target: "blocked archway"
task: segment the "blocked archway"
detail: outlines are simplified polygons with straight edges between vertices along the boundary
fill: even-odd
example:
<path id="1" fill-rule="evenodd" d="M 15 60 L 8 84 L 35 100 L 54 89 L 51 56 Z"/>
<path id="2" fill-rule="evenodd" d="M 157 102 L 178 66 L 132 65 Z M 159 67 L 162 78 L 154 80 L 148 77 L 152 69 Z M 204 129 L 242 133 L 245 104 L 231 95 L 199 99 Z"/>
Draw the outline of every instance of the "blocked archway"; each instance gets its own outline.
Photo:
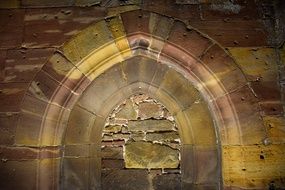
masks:
<path id="1" fill-rule="evenodd" d="M 65 170 L 60 166 L 65 157 L 77 155 L 76 151 L 84 155 L 88 168 L 74 170 L 76 176 L 82 176 L 80 172 L 88 173 L 86 184 L 88 188 L 98 187 L 99 178 L 96 174 L 96 168 L 100 166 L 97 161 L 99 153 L 97 147 L 98 135 L 106 114 L 116 105 L 116 101 L 137 91 L 144 91 L 154 96 L 175 112 L 185 146 L 186 163 L 192 163 L 196 160 L 208 161 L 197 158 L 214 155 L 216 167 L 212 173 L 204 172 L 200 173 L 203 179 L 214 173 L 212 181 L 201 181 L 198 174 L 204 168 L 198 168 L 199 164 L 190 172 L 189 168 L 193 166 L 185 166 L 184 185 L 186 189 L 190 187 L 221 189 L 223 184 L 227 185 L 229 176 L 227 162 L 220 149 L 233 145 L 254 144 L 264 135 L 264 129 L 254 125 L 259 118 L 255 112 L 257 108 L 252 104 L 253 96 L 242 73 L 231 58 L 218 44 L 204 35 L 192 28 L 186 27 L 182 22 L 166 17 L 139 10 L 124 13 L 98 22 L 84 30 L 60 48 L 58 53 L 54 55 L 39 73 L 32 83 L 22 105 L 22 115 L 16 132 L 16 145 L 32 145 L 40 148 L 39 158 L 46 158 L 38 164 L 37 187 L 48 186 L 55 189 L 66 182 L 59 174 Z M 79 130 L 69 125 L 78 109 L 83 109 L 77 113 L 81 114 L 85 111 L 90 125 L 82 132 L 88 136 L 81 138 L 79 144 L 85 147 L 66 146 L 66 139 L 70 138 L 69 130 Z M 211 119 L 208 131 L 212 131 L 211 143 L 207 144 L 208 137 L 199 144 L 193 140 L 193 129 L 199 130 L 202 119 L 198 114 L 198 120 L 193 119 L 195 124 L 191 124 L 192 114 L 207 112 Z M 126 76 L 121 71 L 128 71 L 127 82 L 121 86 L 119 80 L 103 78 L 118 65 L 122 65 L 118 69 L 122 74 L 122 82 Z M 203 103 L 199 112 L 191 111 L 191 106 L 195 101 L 189 97 L 194 96 L 198 93 Z M 45 145 L 54 147 L 55 151 L 47 155 L 44 150 Z M 144 64 L 133 64 L 137 58 L 146 60 Z M 200 147 L 209 147 L 208 151 L 195 150 Z M 244 115 L 252 114 L 250 119 L 245 122 Z M 92 91 L 92 86 L 101 85 L 100 88 Z M 187 96 L 193 92 L 192 88 L 197 89 L 193 95 Z M 162 30 L 159 25 L 169 26 Z M 157 76 L 161 78 L 157 81 L 152 77 Z M 97 101 L 91 101 L 93 97 L 97 97 Z M 31 103 L 39 106 L 31 108 Z M 197 132 L 194 137 L 202 135 Z M 87 99 L 89 93 L 93 96 Z M 219 171 L 223 168 L 223 174 Z"/>

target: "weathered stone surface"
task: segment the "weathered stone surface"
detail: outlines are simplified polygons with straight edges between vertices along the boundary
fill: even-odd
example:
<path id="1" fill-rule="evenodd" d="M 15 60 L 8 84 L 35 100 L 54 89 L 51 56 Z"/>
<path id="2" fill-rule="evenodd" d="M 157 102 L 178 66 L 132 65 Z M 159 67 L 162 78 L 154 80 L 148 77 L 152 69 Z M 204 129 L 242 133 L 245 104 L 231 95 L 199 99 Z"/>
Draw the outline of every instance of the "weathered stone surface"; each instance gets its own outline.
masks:
<path id="1" fill-rule="evenodd" d="M 285 142 L 285 118 L 283 117 L 266 116 L 264 117 L 263 118 L 264 124 L 267 130 L 268 135 L 270 139 L 272 142 L 273 143 Z"/>
<path id="2" fill-rule="evenodd" d="M 218 151 L 217 150 L 216 145 L 208 146 L 199 146 L 199 145 L 194 147 L 195 151 L 195 171 L 196 169 L 195 176 L 195 184 L 213 184 L 217 183 L 221 174 L 220 170 L 219 169 Z"/>
<path id="3" fill-rule="evenodd" d="M 31 49 L 27 50 L 23 49 L 19 49 L 15 50 L 16 49 L 8 50 L 7 52 L 6 59 L 3 66 L 4 66 L 5 72 L 4 81 L 7 82 L 30 82 L 38 71 L 39 71 L 46 62 L 49 56 L 52 55 L 53 49 L 51 48 L 46 48 L 44 49 Z"/>
<path id="4" fill-rule="evenodd" d="M 36 160 L 32 160 L 30 161 L 13 161 L 1 162 L 0 165 L 0 175 L 2 176 L 0 181 L 0 185 L 1 189 L 36 189 L 36 184 L 35 182 L 37 174 L 38 161 Z"/>
<path id="5" fill-rule="evenodd" d="M 144 140 L 145 136 L 145 133 L 144 132 L 141 132 L 137 133 L 132 133 L 130 137 L 132 140 L 136 141 L 140 141 Z"/>
<path id="6" fill-rule="evenodd" d="M 23 39 L 24 24 L 23 20 L 25 12 L 25 10 L 21 10 L 17 9 L 18 10 L 2 10 L 0 11 L 0 15 L 1 19 L 0 24 L 1 29 L 0 34 L 1 38 L 0 39 L 0 44 L 1 48 L 13 48 L 20 47 L 22 43 Z M 3 2 L 2 0 L 1 3 Z"/>
<path id="7" fill-rule="evenodd" d="M 284 104 L 280 101 L 264 101 L 259 103 L 261 108 L 261 115 L 266 116 L 282 116 L 284 112 L 283 105 Z"/>
<path id="8" fill-rule="evenodd" d="M 192 104 L 197 100 L 200 99 L 200 95 L 198 90 L 192 85 L 190 81 L 189 81 L 181 74 L 174 70 L 170 70 L 164 75 L 164 79 L 160 85 L 158 92 L 158 94 L 161 90 L 165 90 L 175 101 L 176 99 L 177 104 L 184 108 L 186 108 Z"/>
<path id="9" fill-rule="evenodd" d="M 222 19 L 216 20 L 193 20 L 189 21 L 190 27 L 193 27 L 206 34 L 214 39 L 219 42 L 222 46 L 227 47 L 247 47 L 268 46 L 268 39 L 266 29 L 262 23 L 256 20 L 243 20 L 239 19 L 235 20 L 229 20 L 226 16 Z M 237 33 L 238 30 L 238 35 Z"/>
<path id="10" fill-rule="evenodd" d="M 254 95 L 249 87 L 245 85 L 245 87 L 239 89 L 239 90 L 232 93 L 226 96 L 217 99 L 216 103 L 223 107 L 227 99 L 231 99 L 231 103 L 235 106 L 235 113 L 238 118 L 240 127 L 238 132 L 238 129 L 232 126 L 235 122 L 234 118 L 230 114 L 232 109 L 228 106 L 225 106 L 221 111 L 222 116 L 223 114 L 223 119 L 226 126 L 225 131 L 226 129 L 226 139 L 223 143 L 236 144 L 240 144 L 241 137 L 243 144 L 257 144 L 261 142 L 261 140 L 265 138 L 265 128 L 259 114 L 260 109 L 258 103 L 258 99 Z"/>
<path id="11" fill-rule="evenodd" d="M 4 0 L 0 2 L 0 8 L 6 9 L 7 7 L 7 9 L 10 8 L 19 8 L 20 6 L 20 1 L 18 0 Z"/>
<path id="12" fill-rule="evenodd" d="M 244 75 L 240 70 L 234 61 L 233 57 L 232 59 L 228 54 L 225 54 L 224 49 L 219 46 L 220 45 L 215 44 L 208 49 L 207 50 L 201 57 L 201 60 L 206 67 L 210 69 L 214 74 L 215 72 L 215 78 L 219 78 L 219 82 L 224 86 L 227 92 L 230 92 L 242 86 L 246 85 L 246 79 Z M 211 86 L 211 83 L 214 83 L 213 79 L 203 77 L 203 73 L 199 73 L 198 77 L 203 80 L 203 81 L 206 85 Z M 195 66 L 194 65 L 192 70 L 196 71 L 195 70 Z M 214 95 L 218 96 L 221 94 L 216 94 Z"/>
<path id="13" fill-rule="evenodd" d="M 154 190 L 180 190 L 181 188 L 181 178 L 180 174 L 162 174 L 164 175 L 159 175 L 155 176 L 153 180 L 153 184 Z"/>
<path id="14" fill-rule="evenodd" d="M 277 77 L 278 73 L 277 71 L 276 56 L 275 50 L 272 48 L 230 48 L 229 51 L 233 56 L 233 57 L 246 75 L 248 79 L 248 80 L 253 81 L 275 81 Z"/>
<path id="15" fill-rule="evenodd" d="M 160 118 L 162 114 L 163 113 L 161 108 L 159 104 L 152 103 L 148 102 L 143 103 L 139 104 L 138 111 L 138 117 L 140 117 L 142 119 L 156 118 Z"/>
<path id="16" fill-rule="evenodd" d="M 108 42 L 112 40 L 113 40 L 111 32 L 110 32 L 105 21 L 101 21 L 87 28 L 78 35 L 75 38 L 64 45 L 63 48 L 64 53 L 67 57 L 70 60 L 74 63 L 76 63 L 89 54 L 93 50 L 98 48 Z"/>
<path id="17" fill-rule="evenodd" d="M 89 159 L 87 158 L 65 158 L 62 163 L 63 170 L 62 187 L 65 189 L 70 189 L 77 188 L 84 189 L 88 189 L 89 183 L 88 185 L 89 171 Z"/>
<path id="18" fill-rule="evenodd" d="M 138 10 L 141 8 L 137 5 L 125 5 L 125 6 L 109 7 L 107 10 L 107 15 L 110 16 L 118 15 L 118 14 L 130 11 Z"/>
<path id="19" fill-rule="evenodd" d="M 163 39 L 166 39 L 168 37 L 174 22 L 174 20 L 167 17 L 164 17 L 158 14 L 153 14 L 153 12 L 150 16 L 149 27 L 150 25 L 150 33 Z M 161 50 L 160 48 L 159 50 Z"/>
<path id="20" fill-rule="evenodd" d="M 121 131 L 122 127 L 123 126 L 117 125 L 107 125 L 109 126 L 105 126 L 103 130 L 103 132 L 105 132 L 109 133 L 109 132 L 113 133 L 117 133 Z"/>
<path id="21" fill-rule="evenodd" d="M 203 53 L 213 42 L 208 39 L 201 34 L 194 30 L 191 30 L 187 29 L 184 23 L 177 21 L 176 21 L 169 36 L 168 40 L 173 43 L 175 44 L 179 44 L 179 47 L 192 54 L 193 55 L 198 57 L 203 54 Z"/>
<path id="22" fill-rule="evenodd" d="M 123 13 L 121 15 L 126 33 L 129 34 L 139 31 L 147 33 L 149 33 L 149 21 L 150 13 L 142 11 L 143 10 L 134 10 L 136 11 L 131 11 Z"/>
<path id="23" fill-rule="evenodd" d="M 168 15 L 172 17 L 177 18 L 184 20 L 195 20 L 200 19 L 200 10 L 198 5 L 179 5 L 174 1 L 157 0 L 155 1 L 149 0 L 145 0 L 143 4 L 142 5 L 143 9 L 154 12 L 164 15 Z"/>
<path id="24" fill-rule="evenodd" d="M 0 86 L 0 112 L 16 112 L 20 110 L 20 104 L 22 100 L 22 98 L 25 93 L 25 89 L 27 89 L 28 85 L 27 83 L 1 83 Z"/>
<path id="25" fill-rule="evenodd" d="M 285 147 L 283 143 L 278 145 L 272 145 L 266 146 L 262 145 L 242 146 L 223 146 L 222 155 L 223 153 L 223 166 L 224 186 L 234 186 L 243 188 L 247 188 L 249 187 L 257 189 L 267 187 L 273 178 L 276 187 L 284 187 L 284 182 L 279 178 L 284 175 L 285 168 L 284 163 L 285 155 Z"/>
<path id="26" fill-rule="evenodd" d="M 169 147 L 164 145 L 156 144 L 145 142 L 132 142 L 128 144 L 126 144 L 125 153 L 125 160 L 126 168 L 177 168 L 179 164 L 179 152 Z"/>
<path id="27" fill-rule="evenodd" d="M 102 159 L 102 168 L 105 169 L 103 168 L 118 169 L 123 169 L 125 165 L 124 162 L 124 160 L 120 159 Z M 101 171 L 104 173 L 104 170 Z"/>
<path id="28" fill-rule="evenodd" d="M 113 133 L 112 138 L 114 141 L 119 140 L 123 140 L 127 141 L 130 137 L 130 135 L 128 134 L 114 134 Z"/>
<path id="29" fill-rule="evenodd" d="M 76 144 L 78 145 L 72 144 L 74 145 L 65 145 L 64 148 L 64 157 L 77 157 L 75 158 L 84 157 L 88 157 L 89 155 L 90 145 L 86 144 Z"/>
<path id="30" fill-rule="evenodd" d="M 260 81 L 256 82 L 252 82 L 251 85 L 252 88 L 259 99 L 261 101 L 279 101 L 281 98 L 280 88 L 279 84 L 276 83 L 276 81 Z"/>
<path id="31" fill-rule="evenodd" d="M 66 131 L 65 143 L 68 144 L 87 142 L 89 141 L 90 129 L 93 125 L 96 117 L 95 115 L 83 109 L 78 106 L 76 106 L 72 111 L 70 114 L 70 117 Z"/>
<path id="32" fill-rule="evenodd" d="M 51 76 L 55 79 L 71 89 L 73 89 L 78 85 L 79 81 L 83 79 L 84 77 L 82 73 L 71 63 L 62 55 L 59 53 L 54 53 L 53 55 L 45 65 L 44 64 L 43 70 L 45 71 Z"/>
<path id="33" fill-rule="evenodd" d="M 225 14 L 229 20 L 239 19 L 240 18 L 245 18 L 256 19 L 259 17 L 258 10 L 258 5 L 253 1 L 246 1 L 248 2 L 240 1 L 231 2 L 224 0 L 217 1 L 201 0 L 176 0 L 176 2 L 180 2 L 181 3 L 186 4 L 186 2 L 195 2 L 199 4 L 200 2 L 201 6 L 201 16 L 202 16 L 204 20 L 221 20 L 225 18 Z"/>
<path id="34" fill-rule="evenodd" d="M 189 108 L 183 111 L 189 121 L 191 128 L 192 134 L 193 132 L 194 143 L 198 145 L 214 145 L 216 142 L 216 136 L 214 124 L 212 120 L 213 120 L 210 114 L 209 109 L 204 101 L 200 100 L 202 101 L 195 103 Z M 186 129 L 184 129 L 190 126 L 182 126 L 181 125 L 182 131 L 186 131 Z"/>
<path id="35" fill-rule="evenodd" d="M 149 183 L 146 170 L 105 170 L 103 174 L 102 175 L 102 189 L 107 190 L 112 190 L 116 189 L 121 190 L 126 190 L 126 189 L 130 190 L 149 189 L 150 184 Z"/>
<path id="36" fill-rule="evenodd" d="M 178 132 L 162 132 L 158 133 L 147 133 L 146 138 L 147 141 L 172 141 L 179 140 L 179 136 Z"/>
<path id="37" fill-rule="evenodd" d="M 116 115 L 117 118 L 125 119 L 134 120 L 137 118 L 137 113 L 135 109 L 134 110 L 134 106 L 132 102 L 133 101 L 127 100 L 125 104 L 122 108 Z"/>
<path id="38" fill-rule="evenodd" d="M 103 149 L 102 147 L 101 153 L 101 157 L 107 159 L 105 158 L 110 159 L 123 159 L 123 147 L 104 147 Z"/>
<path id="39" fill-rule="evenodd" d="M 123 62 L 122 67 L 122 71 L 125 75 L 126 79 L 127 80 L 129 84 L 136 82 L 145 82 L 149 84 L 151 82 L 154 75 L 156 71 L 157 65 L 155 60 L 144 58 L 146 57 L 140 56 L 136 56 Z"/>
<path id="40" fill-rule="evenodd" d="M 168 131 L 173 129 L 173 125 L 170 121 L 166 120 L 145 120 L 139 121 L 140 120 L 136 121 L 129 121 L 129 125 L 128 126 L 130 131 Z"/>
<path id="41" fill-rule="evenodd" d="M 0 144 L 3 145 L 10 145 L 14 144 L 15 133 L 18 120 L 19 116 L 19 113 L 15 113 L 7 112 L 5 113 L 1 113 L 0 116 L 0 134 L 1 132 L 0 140 Z"/>

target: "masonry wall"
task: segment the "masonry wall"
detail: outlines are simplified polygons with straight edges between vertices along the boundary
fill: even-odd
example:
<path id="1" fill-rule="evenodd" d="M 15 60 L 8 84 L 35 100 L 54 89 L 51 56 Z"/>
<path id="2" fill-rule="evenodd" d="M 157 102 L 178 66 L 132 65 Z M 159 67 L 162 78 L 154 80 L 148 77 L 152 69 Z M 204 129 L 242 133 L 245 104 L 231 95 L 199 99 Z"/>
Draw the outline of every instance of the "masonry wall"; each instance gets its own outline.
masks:
<path id="1" fill-rule="evenodd" d="M 244 1 L 185 1 L 181 0 L 171 1 L 166 0 L 148 1 L 70 1 L 48 1 L 10 0 L 0 2 L 0 135 L 0 154 L 1 158 L 0 171 L 1 176 L 0 187 L 4 189 L 36 189 L 37 164 L 48 158 L 54 158 L 57 164 L 64 153 L 61 148 L 49 147 L 37 147 L 18 145 L 15 139 L 15 133 L 21 112 L 21 105 L 25 93 L 32 80 L 51 56 L 55 53 L 56 49 L 66 41 L 92 23 L 109 16 L 122 12 L 139 9 L 143 9 L 182 20 L 190 27 L 196 28 L 216 41 L 227 50 L 228 54 L 233 57 L 240 69 L 246 76 L 248 85 L 252 91 L 251 102 L 259 108 L 254 112 L 259 116 L 259 120 L 248 124 L 250 133 L 250 126 L 257 125 L 267 130 L 263 137 L 258 137 L 258 143 L 233 146 L 227 145 L 222 147 L 223 161 L 223 179 L 224 187 L 230 189 L 276 189 L 284 188 L 285 164 L 285 120 L 284 116 L 285 78 L 284 13 L 284 3 L 280 1 L 256 1 L 252 0 Z M 42 158 L 37 157 L 40 150 L 45 152 Z M 241 96 L 236 102 L 242 102 L 246 97 Z M 239 162 L 242 156 L 245 162 Z M 243 180 L 242 176 L 247 176 L 247 180 Z M 29 119 L 25 121 L 20 121 L 29 123 Z M 247 109 L 247 106 L 240 109 Z M 210 59 L 214 59 L 214 55 Z"/>
<path id="2" fill-rule="evenodd" d="M 161 189 L 181 189 L 180 150 L 180 139 L 174 118 L 162 104 L 151 98 L 142 94 L 133 96 L 127 99 L 112 112 L 108 118 L 103 129 L 102 150 L 102 189 L 139 189 L 141 188 L 158 190 Z"/>

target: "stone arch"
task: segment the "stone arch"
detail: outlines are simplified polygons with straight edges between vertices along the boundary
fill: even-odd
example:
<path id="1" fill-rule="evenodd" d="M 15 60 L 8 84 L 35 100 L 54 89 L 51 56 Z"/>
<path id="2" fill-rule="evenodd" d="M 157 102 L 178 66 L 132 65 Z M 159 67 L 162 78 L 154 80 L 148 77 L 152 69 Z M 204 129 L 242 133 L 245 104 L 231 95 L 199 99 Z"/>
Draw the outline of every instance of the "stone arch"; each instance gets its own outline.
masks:
<path id="1" fill-rule="evenodd" d="M 248 127 L 249 123 L 245 123 L 243 114 L 252 114 L 250 122 L 254 123 L 259 117 L 255 114 L 256 108 L 252 106 L 253 95 L 243 74 L 228 54 L 217 43 L 193 28 L 186 27 L 183 22 L 156 14 L 140 10 L 127 12 L 113 17 L 107 18 L 94 24 L 83 30 L 60 48 L 38 74 L 33 81 L 23 100 L 21 118 L 17 127 L 16 140 L 16 145 L 32 145 L 40 147 L 55 146 L 59 151 L 59 158 L 63 157 L 66 152 L 61 152 L 66 127 L 76 104 L 88 87 L 109 68 L 133 57 L 142 56 L 154 61 L 158 64 L 165 64 L 182 74 L 200 92 L 208 107 L 215 124 L 216 141 L 219 147 L 223 145 L 253 144 L 264 135 L 264 129 L 257 126 Z M 57 188 L 59 168 L 59 162 L 54 160 L 47 161 L 54 163 L 49 166 L 45 163 L 38 163 L 38 189 L 48 184 L 53 188 Z M 40 152 L 38 157 L 47 156 Z M 45 173 L 52 167 L 53 172 Z M 158 27 L 162 25 L 167 27 Z M 224 175 L 224 184 L 226 179 Z"/>

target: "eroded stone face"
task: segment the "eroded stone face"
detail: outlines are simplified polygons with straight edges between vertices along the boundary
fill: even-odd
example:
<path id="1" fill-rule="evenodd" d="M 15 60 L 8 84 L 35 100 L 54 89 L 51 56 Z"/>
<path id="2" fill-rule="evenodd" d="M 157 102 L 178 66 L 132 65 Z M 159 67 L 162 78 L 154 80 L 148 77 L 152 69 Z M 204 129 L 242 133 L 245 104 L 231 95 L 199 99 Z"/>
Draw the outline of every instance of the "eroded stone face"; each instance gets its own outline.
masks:
<path id="1" fill-rule="evenodd" d="M 135 120 L 137 117 L 137 113 L 132 102 L 129 100 L 127 100 L 125 104 L 122 108 L 116 115 L 117 118 L 126 119 Z"/>
<path id="2" fill-rule="evenodd" d="M 139 141 L 141 142 L 132 142 L 128 144 L 126 144 L 125 149 L 125 162 L 126 168 L 177 168 L 179 164 L 179 151 L 171 148 L 169 146 L 158 144 L 152 144 L 154 143 Z"/>
<path id="3" fill-rule="evenodd" d="M 130 121 L 128 126 L 130 131 L 166 131 L 173 130 L 173 125 L 170 121 L 166 120 L 138 120 L 136 121 Z"/>
<path id="4" fill-rule="evenodd" d="M 139 107 L 138 116 L 142 119 L 155 118 L 159 118 L 161 115 L 162 111 L 160 105 L 159 105 L 155 103 L 144 102 L 146 103 L 141 103 Z"/>

